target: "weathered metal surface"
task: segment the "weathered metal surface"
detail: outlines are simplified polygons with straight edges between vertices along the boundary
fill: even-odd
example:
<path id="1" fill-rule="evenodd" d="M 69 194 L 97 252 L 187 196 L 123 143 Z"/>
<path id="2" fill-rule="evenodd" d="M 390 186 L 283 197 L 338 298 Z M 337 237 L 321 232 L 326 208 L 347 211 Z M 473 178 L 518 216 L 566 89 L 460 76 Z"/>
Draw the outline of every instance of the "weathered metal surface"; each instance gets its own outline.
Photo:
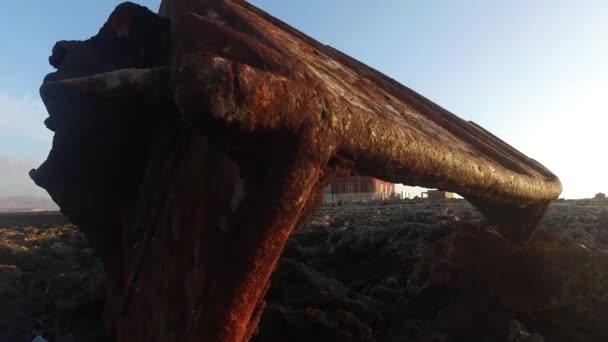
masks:
<path id="1" fill-rule="evenodd" d="M 48 160 L 30 174 L 36 183 L 48 190 L 63 212 L 87 234 L 104 261 L 107 277 L 106 322 L 121 341 L 245 341 L 255 332 L 269 278 L 290 232 L 319 205 L 323 188 L 334 175 L 359 172 L 392 181 L 456 192 L 468 199 L 492 220 L 500 234 L 518 243 L 530 239 L 550 200 L 558 197 L 562 186 L 551 172 L 476 125 L 466 122 L 380 73 L 335 50 L 317 42 L 245 2 L 226 0 L 164 1 L 161 8 L 162 19 L 146 9 L 129 3 L 118 6 L 98 35 L 84 42 L 59 42 L 49 60 L 58 70 L 46 77 L 40 92 L 49 112 L 48 127 L 56 133 Z"/>
<path id="2" fill-rule="evenodd" d="M 527 241 L 538 222 L 528 209 L 557 198 L 561 191 L 561 185 L 557 177 L 537 162 L 527 157 L 476 124 L 465 121 L 377 71 L 327 46 L 321 44 L 243 1 L 176 1 L 163 4 L 160 12 L 171 19 L 175 44 L 172 62 L 175 98 L 182 112 L 191 123 L 201 119 L 201 115 L 248 130 L 275 129 L 279 128 L 294 131 L 305 125 L 310 126 L 329 152 L 353 163 L 348 166 L 361 172 L 395 182 L 417 185 L 455 192 L 479 204 L 479 208 L 499 225 L 504 235 L 513 240 Z M 508 224 L 500 213 L 503 206 L 509 208 L 510 213 L 506 218 L 521 216 L 515 224 Z"/>

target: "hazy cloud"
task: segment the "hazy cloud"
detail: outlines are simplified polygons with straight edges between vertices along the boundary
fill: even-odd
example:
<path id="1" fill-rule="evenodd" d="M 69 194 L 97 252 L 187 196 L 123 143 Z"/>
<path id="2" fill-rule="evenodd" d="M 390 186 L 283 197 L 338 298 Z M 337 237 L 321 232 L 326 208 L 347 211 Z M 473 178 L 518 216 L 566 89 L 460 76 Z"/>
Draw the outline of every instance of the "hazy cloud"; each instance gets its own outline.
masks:
<path id="1" fill-rule="evenodd" d="M 30 178 L 28 174 L 30 169 L 39 167 L 39 163 L 29 160 L 20 160 L 12 159 L 4 155 L 0 155 L 0 197 L 17 196 L 29 195 L 34 196 L 42 196 L 49 197 L 45 190 L 37 186 Z"/>
<path id="2" fill-rule="evenodd" d="M 21 154 L 23 149 L 18 148 L 23 144 L 28 145 L 34 143 L 45 145 L 50 145 L 53 133 L 45 127 L 43 121 L 48 116 L 45 107 L 40 99 L 29 96 L 15 97 L 0 93 L 0 197 L 15 196 L 38 196 L 49 197 L 46 191 L 35 185 L 28 175 L 29 170 L 38 166 L 40 162 Z"/>
<path id="3" fill-rule="evenodd" d="M 45 108 L 41 100 L 30 96 L 14 97 L 0 93 L 0 134 L 8 134 L 22 138 L 31 139 L 38 141 L 50 142 L 52 139 L 52 132 L 47 129 L 44 125 L 44 119 L 48 116 Z"/>

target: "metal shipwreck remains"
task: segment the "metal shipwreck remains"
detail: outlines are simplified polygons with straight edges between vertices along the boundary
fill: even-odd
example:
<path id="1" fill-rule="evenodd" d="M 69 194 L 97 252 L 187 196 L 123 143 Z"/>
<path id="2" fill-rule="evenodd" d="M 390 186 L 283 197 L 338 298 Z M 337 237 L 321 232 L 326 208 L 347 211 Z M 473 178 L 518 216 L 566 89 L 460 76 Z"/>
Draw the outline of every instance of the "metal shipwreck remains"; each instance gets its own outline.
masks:
<path id="1" fill-rule="evenodd" d="M 107 276 L 106 322 L 120 341 L 246 341 L 255 333 L 269 279 L 290 232 L 320 204 L 323 188 L 334 175 L 358 172 L 391 181 L 457 192 L 476 206 L 506 239 L 521 243 L 531 238 L 550 201 L 561 193 L 561 184 L 551 172 L 475 124 L 463 120 L 379 72 L 303 34 L 241 0 L 178 0 L 162 2 L 160 16 L 132 3 L 119 5 L 96 36 L 86 41 L 61 41 L 54 47 L 50 62 L 58 70 L 46 77 L 40 91 L 49 114 L 46 124 L 55 134 L 49 157 L 30 177 L 49 192 L 67 216 L 84 231 L 103 260 Z"/>

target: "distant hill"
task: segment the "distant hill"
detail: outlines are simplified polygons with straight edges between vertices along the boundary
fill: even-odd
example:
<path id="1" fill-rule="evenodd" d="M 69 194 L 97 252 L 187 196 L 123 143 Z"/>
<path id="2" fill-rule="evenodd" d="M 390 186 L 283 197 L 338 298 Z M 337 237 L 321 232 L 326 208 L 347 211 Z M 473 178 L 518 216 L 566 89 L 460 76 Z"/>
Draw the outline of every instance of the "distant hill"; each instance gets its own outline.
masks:
<path id="1" fill-rule="evenodd" d="M 57 205 L 49 198 L 34 196 L 9 196 L 5 197 L 0 197 L 0 212 L 20 212 L 43 211 L 54 211 L 59 209 Z"/>

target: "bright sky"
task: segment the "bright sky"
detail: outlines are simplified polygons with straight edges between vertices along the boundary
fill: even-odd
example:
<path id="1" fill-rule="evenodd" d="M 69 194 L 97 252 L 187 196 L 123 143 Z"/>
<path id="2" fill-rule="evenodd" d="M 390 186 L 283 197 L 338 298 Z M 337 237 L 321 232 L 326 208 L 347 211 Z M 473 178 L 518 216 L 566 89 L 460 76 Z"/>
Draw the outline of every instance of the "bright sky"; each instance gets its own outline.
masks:
<path id="1" fill-rule="evenodd" d="M 608 192 L 608 108 L 604 101 L 608 92 L 608 1 L 596 0 L 547 1 L 467 0 L 462 1 L 394 0 L 252 0 L 254 4 L 304 32 L 376 68 L 465 119 L 475 121 L 524 153 L 545 165 L 559 176 L 564 186 L 563 197 L 572 198 L 590 197 L 599 191 Z M 99 0 L 93 1 L 71 0 L 37 1 L 1 1 L 0 10 L 1 31 L 0 99 L 0 196 L 45 194 L 28 179 L 27 171 L 41 163 L 49 152 L 52 134 L 42 126 L 46 113 L 38 95 L 38 89 L 45 74 L 52 71 L 47 60 L 54 42 L 61 40 L 86 39 L 96 33 L 112 10 L 121 1 Z M 137 1 L 156 12 L 161 0 Z"/>

